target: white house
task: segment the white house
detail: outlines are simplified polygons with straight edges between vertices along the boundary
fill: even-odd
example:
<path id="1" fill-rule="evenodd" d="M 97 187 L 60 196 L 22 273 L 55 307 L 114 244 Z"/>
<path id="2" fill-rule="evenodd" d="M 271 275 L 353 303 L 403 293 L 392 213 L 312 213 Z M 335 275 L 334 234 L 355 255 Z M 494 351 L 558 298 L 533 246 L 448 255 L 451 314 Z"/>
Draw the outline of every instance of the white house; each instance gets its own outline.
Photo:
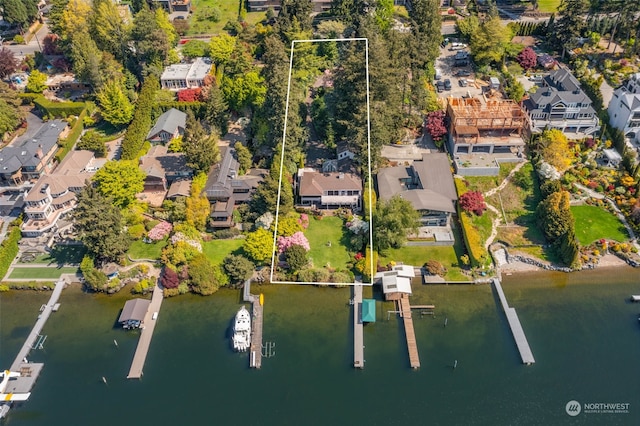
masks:
<path id="1" fill-rule="evenodd" d="M 203 87 L 204 83 L 204 79 L 209 72 L 212 66 L 210 59 L 206 58 L 196 58 L 193 63 L 185 64 L 176 64 L 167 66 L 161 76 L 161 85 L 163 89 L 178 91 L 184 89 Z"/>
<path id="2" fill-rule="evenodd" d="M 610 124 L 624 133 L 626 137 L 633 141 L 640 142 L 640 73 L 634 73 L 631 77 L 624 85 L 615 90 L 608 107 L 608 112 L 610 119 Z"/>

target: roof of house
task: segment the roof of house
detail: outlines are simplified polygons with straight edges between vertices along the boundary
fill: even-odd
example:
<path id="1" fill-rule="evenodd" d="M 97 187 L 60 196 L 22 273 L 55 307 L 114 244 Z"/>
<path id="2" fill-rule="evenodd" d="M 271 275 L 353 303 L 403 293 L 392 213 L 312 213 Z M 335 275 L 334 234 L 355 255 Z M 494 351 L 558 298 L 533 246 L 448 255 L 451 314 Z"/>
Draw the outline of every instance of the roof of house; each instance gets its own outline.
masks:
<path id="1" fill-rule="evenodd" d="M 207 75 L 212 66 L 210 60 L 200 57 L 195 59 L 193 63 L 183 64 L 176 64 L 168 66 L 165 68 L 161 76 L 161 80 L 190 80 L 194 79 L 201 80 Z"/>
<path id="2" fill-rule="evenodd" d="M 151 147 L 148 153 L 140 158 L 140 168 L 147 176 L 159 178 L 163 178 L 167 175 L 191 170 L 186 163 L 186 159 L 183 153 L 170 153 L 165 145 L 156 145 Z"/>
<path id="3" fill-rule="evenodd" d="M 174 108 L 171 108 L 162 114 L 156 121 L 154 125 L 147 135 L 147 139 L 152 139 L 157 136 L 160 132 L 164 131 L 173 135 L 179 129 L 185 129 L 187 114 Z"/>
<path id="4" fill-rule="evenodd" d="M 362 182 L 361 178 L 354 174 L 350 173 L 340 173 L 338 172 L 324 173 L 313 171 L 307 171 L 301 168 L 299 194 L 302 196 L 322 196 L 324 191 L 335 190 L 362 190 Z"/>
<path id="5" fill-rule="evenodd" d="M 457 196 L 448 157 L 446 153 L 423 154 L 422 161 L 415 161 L 411 167 L 400 166 L 380 169 L 377 176 L 378 191 L 380 199 L 387 200 L 398 195 L 410 202 L 416 210 L 426 210 L 441 211 L 455 213 L 455 203 Z"/>
<path id="6" fill-rule="evenodd" d="M 119 323 L 130 321 L 142 321 L 144 318 L 148 310 L 150 304 L 150 300 L 137 298 L 137 299 L 128 300 L 125 304 L 121 314 L 118 320 Z"/>
<path id="7" fill-rule="evenodd" d="M 174 198 L 179 196 L 188 197 L 190 196 L 191 180 L 179 180 L 172 183 L 167 193 L 166 198 Z"/>
<path id="8" fill-rule="evenodd" d="M 399 275 L 398 271 L 385 271 L 376 273 L 375 278 L 381 280 L 383 292 L 384 294 L 395 293 L 401 293 L 412 294 L 411 286 L 411 282 L 410 278 Z"/>
<path id="9" fill-rule="evenodd" d="M 208 177 L 204 190 L 208 198 L 213 199 L 218 198 L 231 197 L 233 194 L 232 181 L 238 175 L 239 164 L 234 157 L 235 150 L 229 146 L 220 146 L 221 161 L 213 166 L 210 171 Z"/>
<path id="10" fill-rule="evenodd" d="M 0 150 L 0 173 L 14 173 L 24 166 L 36 166 L 40 163 L 41 159 L 36 156 L 40 148 L 45 155 L 57 144 L 59 136 L 63 132 L 67 125 L 63 120 L 52 120 L 42 124 L 40 128 L 31 138 L 22 140 L 11 146 L 8 146 Z"/>

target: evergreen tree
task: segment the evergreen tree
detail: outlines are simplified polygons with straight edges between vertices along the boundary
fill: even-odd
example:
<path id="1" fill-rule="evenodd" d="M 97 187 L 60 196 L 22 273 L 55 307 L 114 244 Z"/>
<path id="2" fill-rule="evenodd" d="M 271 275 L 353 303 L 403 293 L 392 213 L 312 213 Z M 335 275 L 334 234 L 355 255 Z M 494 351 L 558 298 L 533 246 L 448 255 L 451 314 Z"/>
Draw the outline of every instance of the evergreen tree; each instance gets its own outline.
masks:
<path id="1" fill-rule="evenodd" d="M 133 118 L 134 107 L 124 93 L 122 81 L 111 80 L 102 86 L 102 88 L 96 93 L 96 97 L 100 105 L 103 119 L 115 126 L 128 124 Z"/>
<path id="2" fill-rule="evenodd" d="M 229 121 L 228 105 L 224 98 L 223 93 L 215 83 L 209 87 L 208 96 L 206 102 L 206 106 L 205 119 L 210 126 L 213 126 L 219 130 L 221 135 L 225 135 L 228 130 L 228 119 Z"/>
<path id="3" fill-rule="evenodd" d="M 208 173 L 211 166 L 220 160 L 220 152 L 217 143 L 217 138 L 215 134 L 207 134 L 199 120 L 196 119 L 191 111 L 189 111 L 183 138 L 183 149 L 188 165 L 193 169 L 196 174 L 201 172 Z"/>
<path id="4" fill-rule="evenodd" d="M 552 40 L 558 48 L 562 50 L 562 58 L 564 56 L 566 49 L 572 49 L 575 44 L 575 40 L 579 37 L 586 26 L 586 22 L 583 15 L 588 11 L 588 0 L 562 0 L 558 10 L 560 17 L 555 23 L 551 34 Z"/>

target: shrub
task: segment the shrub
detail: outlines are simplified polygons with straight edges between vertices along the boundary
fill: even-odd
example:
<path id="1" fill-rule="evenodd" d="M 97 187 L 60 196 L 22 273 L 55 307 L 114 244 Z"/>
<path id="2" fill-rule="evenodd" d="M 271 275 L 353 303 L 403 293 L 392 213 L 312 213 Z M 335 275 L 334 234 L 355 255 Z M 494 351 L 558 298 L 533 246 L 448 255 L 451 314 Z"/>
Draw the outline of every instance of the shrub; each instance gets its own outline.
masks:
<path id="1" fill-rule="evenodd" d="M 7 238 L 0 243 L 0 276 L 4 276 L 7 272 L 11 263 L 18 253 L 19 249 L 18 247 L 18 243 L 21 237 L 21 232 L 19 227 L 15 226 L 16 227 L 12 227 Z"/>
<path id="2" fill-rule="evenodd" d="M 155 225 L 148 233 L 148 238 L 154 241 L 159 241 L 163 239 L 169 235 L 173 228 L 171 224 L 165 221 L 161 221 Z"/>
<path id="3" fill-rule="evenodd" d="M 137 240 L 141 239 L 144 235 L 145 234 L 145 230 L 144 225 L 140 224 L 129 226 L 127 231 L 130 236 L 134 239 Z"/>
<path id="4" fill-rule="evenodd" d="M 447 271 L 445 267 L 438 261 L 436 260 L 430 260 L 424 264 L 425 267 L 427 271 L 430 275 L 437 275 L 442 276 L 444 277 Z"/>
<path id="5" fill-rule="evenodd" d="M 282 253 L 290 247 L 294 245 L 298 245 L 302 247 L 307 251 L 311 249 L 308 240 L 305 235 L 301 232 L 295 232 L 292 236 L 288 237 L 278 237 L 277 243 L 278 247 L 278 253 Z"/>
<path id="6" fill-rule="evenodd" d="M 212 237 L 215 239 L 230 239 L 240 235 L 240 231 L 236 228 L 229 228 L 227 229 L 223 229 L 212 233 Z"/>
<path id="7" fill-rule="evenodd" d="M 180 281 L 177 272 L 170 268 L 165 266 L 162 271 L 160 278 L 160 284 L 166 289 L 170 289 L 179 287 Z"/>
<path id="8" fill-rule="evenodd" d="M 466 212 L 472 212 L 478 216 L 481 216 L 487 207 L 484 201 L 482 193 L 478 191 L 470 191 L 461 195 L 459 199 L 459 204 L 462 209 Z"/>
<path id="9" fill-rule="evenodd" d="M 463 212 L 459 212 L 459 217 L 466 247 L 469 255 L 471 266 L 476 267 L 482 265 L 487 257 L 488 252 L 484 249 L 480 235 L 473 224 L 470 216 Z"/>

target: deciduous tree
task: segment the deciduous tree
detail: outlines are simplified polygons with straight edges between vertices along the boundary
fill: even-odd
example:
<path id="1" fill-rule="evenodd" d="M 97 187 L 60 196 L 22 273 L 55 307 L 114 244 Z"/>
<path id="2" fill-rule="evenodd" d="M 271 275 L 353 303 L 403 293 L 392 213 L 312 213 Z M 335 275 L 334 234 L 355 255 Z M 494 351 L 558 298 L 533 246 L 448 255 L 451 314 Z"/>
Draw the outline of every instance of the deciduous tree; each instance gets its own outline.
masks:
<path id="1" fill-rule="evenodd" d="M 441 110 L 439 111 L 435 111 L 427 114 L 427 122 L 426 127 L 433 140 L 438 141 L 442 140 L 443 136 L 446 135 L 447 131 L 444 120 L 445 116 L 445 112 Z"/>
<path id="2" fill-rule="evenodd" d="M 216 65 L 222 65 L 226 64 L 229 60 L 233 51 L 234 51 L 236 44 L 236 38 L 231 36 L 227 34 L 222 34 L 217 36 L 212 37 L 209 46 L 209 53 L 212 60 Z"/>
<path id="3" fill-rule="evenodd" d="M 3 79 L 7 77 L 18 69 L 18 62 L 13 52 L 6 47 L 2 47 L 0 50 L 0 79 Z"/>
<path id="4" fill-rule="evenodd" d="M 181 51 L 183 56 L 187 58 L 195 58 L 200 57 L 209 56 L 209 44 L 201 40 L 190 40 L 183 45 L 182 46 Z"/>
<path id="5" fill-rule="evenodd" d="M 76 149 L 81 150 L 86 150 L 93 151 L 97 157 L 105 157 L 107 152 L 106 146 L 100 135 L 95 131 L 89 129 L 82 137 L 80 141 L 76 144 Z"/>
<path id="6" fill-rule="evenodd" d="M 226 285 L 228 281 L 227 277 L 222 272 L 219 265 L 213 265 L 204 254 L 197 254 L 188 264 L 188 270 L 190 283 L 194 292 L 203 295 L 210 295 L 214 293 L 222 286 Z"/>
<path id="7" fill-rule="evenodd" d="M 292 245 L 286 249 L 284 253 L 285 259 L 289 267 L 292 272 L 296 272 L 302 269 L 307 266 L 308 262 L 308 257 L 307 250 L 303 247 L 299 245 Z"/>
<path id="8" fill-rule="evenodd" d="M 537 63 L 537 55 L 534 50 L 530 47 L 526 47 L 517 55 L 516 60 L 524 70 L 528 70 L 536 67 Z"/>
<path id="9" fill-rule="evenodd" d="M 124 92 L 124 87 L 122 81 L 111 80 L 105 83 L 95 95 L 100 105 L 102 118 L 106 121 L 117 127 L 130 123 L 133 117 L 134 107 Z"/>
<path id="10" fill-rule="evenodd" d="M 387 201 L 381 200 L 378 201 L 378 206 L 374 214 L 373 223 L 374 227 L 373 231 L 375 250 L 382 251 L 391 248 L 399 248 L 406 241 L 408 233 L 415 233 L 419 225 L 419 214 L 413 207 L 410 202 L 397 195 Z"/>
<path id="11" fill-rule="evenodd" d="M 0 135 L 2 135 L 6 132 L 14 130 L 20 123 L 23 117 L 23 115 L 19 107 L 21 100 L 17 97 L 17 93 L 4 82 L 0 81 Z"/>
<path id="12" fill-rule="evenodd" d="M 480 191 L 468 191 L 460 196 L 459 200 L 460 206 L 465 212 L 471 212 L 480 217 L 487 208 L 483 195 Z"/>
<path id="13" fill-rule="evenodd" d="M 557 169 L 558 171 L 563 172 L 568 168 L 571 162 L 568 140 L 562 131 L 557 129 L 549 129 L 544 131 L 537 139 L 537 146 L 543 160 Z"/>
<path id="14" fill-rule="evenodd" d="M 263 228 L 258 228 L 257 230 L 248 234 L 243 244 L 243 249 L 245 253 L 253 259 L 256 263 L 261 264 L 271 261 L 274 249 L 273 240 L 273 233 Z"/>
<path id="15" fill-rule="evenodd" d="M 143 190 L 144 186 L 145 173 L 139 168 L 136 162 L 130 161 L 123 160 L 119 161 L 109 161 L 97 171 L 93 178 L 97 190 L 101 195 L 111 198 L 114 205 L 120 208 L 125 208 L 135 200 L 135 195 Z"/>
<path id="16" fill-rule="evenodd" d="M 239 169 L 240 174 L 244 174 L 251 168 L 252 164 L 252 155 L 248 148 L 243 145 L 239 140 L 234 146 L 237 156 L 238 162 L 240 166 L 240 171 Z"/>
<path id="17" fill-rule="evenodd" d="M 46 88 L 47 75 L 37 70 L 33 70 L 29 75 L 28 80 L 26 87 L 26 91 L 32 93 L 43 93 Z"/>

